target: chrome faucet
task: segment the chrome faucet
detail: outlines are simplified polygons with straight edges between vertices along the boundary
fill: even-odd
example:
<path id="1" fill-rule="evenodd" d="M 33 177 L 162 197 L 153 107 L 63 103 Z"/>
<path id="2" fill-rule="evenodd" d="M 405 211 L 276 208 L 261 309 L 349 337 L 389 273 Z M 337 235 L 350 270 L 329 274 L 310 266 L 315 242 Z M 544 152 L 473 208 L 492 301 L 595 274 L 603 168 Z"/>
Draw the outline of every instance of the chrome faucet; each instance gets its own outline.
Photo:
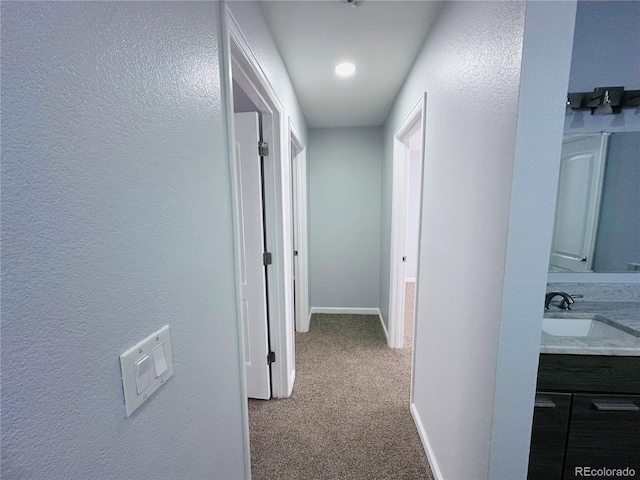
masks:
<path id="1" fill-rule="evenodd" d="M 574 302 L 573 296 L 570 295 L 564 292 L 554 291 L 555 292 L 550 292 L 545 295 L 545 309 L 549 309 L 550 301 L 557 296 L 561 296 L 563 299 L 563 301 L 559 307 L 566 310 L 570 310 L 570 307 Z M 575 295 L 576 298 L 581 298 L 583 295 Z"/>

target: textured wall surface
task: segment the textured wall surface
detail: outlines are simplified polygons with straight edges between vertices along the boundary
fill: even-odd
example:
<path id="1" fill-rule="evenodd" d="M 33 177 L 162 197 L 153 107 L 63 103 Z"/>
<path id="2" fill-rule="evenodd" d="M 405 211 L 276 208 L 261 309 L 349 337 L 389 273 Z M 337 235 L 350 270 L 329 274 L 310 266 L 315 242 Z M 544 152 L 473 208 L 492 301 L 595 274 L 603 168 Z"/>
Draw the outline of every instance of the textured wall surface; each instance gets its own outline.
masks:
<path id="1" fill-rule="evenodd" d="M 9 479 L 223 479 L 244 478 L 243 426 L 235 304 L 231 210 L 228 162 L 225 153 L 219 78 L 218 43 L 220 20 L 219 3 L 163 2 L 2 3 L 2 477 Z M 118 357 L 122 352 L 166 323 L 170 325 L 176 374 L 130 417 L 126 418 Z"/>
<path id="2" fill-rule="evenodd" d="M 435 468 L 446 479 L 510 479 L 526 477 L 542 305 L 553 219 L 554 197 L 563 121 L 562 101 L 568 78 L 575 3 L 569 2 L 446 2 L 385 124 L 382 177 L 381 273 L 380 282 L 381 311 L 386 321 L 388 306 L 393 134 L 425 91 L 427 95 L 425 154 L 417 307 L 413 396 L 414 408 L 422 420 Z"/>
<path id="3" fill-rule="evenodd" d="M 382 209 L 380 298 L 386 320 L 388 312 L 389 270 L 389 246 L 391 219 L 392 151 L 394 133 L 426 90 L 427 94 L 427 115 L 419 276 L 413 400 L 422 420 L 443 479 L 479 479 L 488 477 L 494 387 L 511 184 L 513 167 L 525 7 L 522 2 L 445 2 L 420 54 L 385 123 L 382 178 Z"/>
<path id="4" fill-rule="evenodd" d="M 555 2 L 529 1 L 526 8 L 517 118 L 516 144 L 510 198 L 507 240 L 502 290 L 501 313 L 491 437 L 489 480 L 509 480 L 526 477 L 528 462 L 540 346 L 540 338 L 549 254 L 551 246 L 563 129 L 565 90 L 568 83 L 576 3 L 571 1 Z"/>
<path id="5" fill-rule="evenodd" d="M 300 106 L 291 82 L 288 72 L 262 12 L 259 1 L 232 1 L 228 4 L 262 70 L 276 93 L 285 110 L 285 123 L 289 115 L 303 140 L 303 142 L 307 143 L 307 121 Z"/>
<path id="6" fill-rule="evenodd" d="M 378 308 L 378 300 L 380 217 L 380 180 L 382 131 L 380 127 L 310 129 L 308 156 L 309 169 L 310 253 L 311 307 Z"/>

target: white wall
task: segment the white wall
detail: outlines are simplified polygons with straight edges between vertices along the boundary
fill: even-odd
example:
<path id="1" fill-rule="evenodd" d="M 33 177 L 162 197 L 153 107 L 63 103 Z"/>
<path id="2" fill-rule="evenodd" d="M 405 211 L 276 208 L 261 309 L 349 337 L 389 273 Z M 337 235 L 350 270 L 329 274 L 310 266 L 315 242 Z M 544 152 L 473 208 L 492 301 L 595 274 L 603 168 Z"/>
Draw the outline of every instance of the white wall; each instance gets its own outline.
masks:
<path id="1" fill-rule="evenodd" d="M 418 257 L 418 252 L 420 204 L 421 170 L 421 153 L 420 149 L 421 135 L 420 129 L 410 139 L 409 147 L 410 151 L 409 182 L 409 188 L 407 232 L 407 245 L 406 249 L 407 257 L 405 276 L 407 280 L 415 280 L 417 275 Z"/>
<path id="2" fill-rule="evenodd" d="M 228 4 L 261 68 L 277 95 L 284 108 L 285 118 L 290 116 L 304 143 L 307 143 L 308 131 L 307 121 L 300 106 L 285 65 L 262 12 L 260 2 L 255 1 L 231 0 Z"/>
<path id="3" fill-rule="evenodd" d="M 518 108 L 516 144 L 510 200 L 506 256 L 504 270 L 500 329 L 492 426 L 489 479 L 506 480 L 526 478 L 539 354 L 541 325 L 544 311 L 543 303 L 553 230 L 565 107 L 576 6 L 575 2 L 539 2 L 527 1 Z"/>
<path id="4" fill-rule="evenodd" d="M 557 38 L 556 31 L 572 30 L 573 18 L 562 9 L 571 9 L 572 3 L 542 2 L 540 7 L 531 6 L 537 2 L 446 2 L 384 125 L 380 296 L 383 318 L 388 318 L 390 212 L 393 134 L 425 90 L 427 94 L 425 164 L 423 174 L 423 208 L 413 396 L 414 408 L 421 418 L 436 471 L 445 479 L 503 478 L 505 471 L 514 478 L 525 478 L 537 355 L 521 358 L 526 375 L 520 388 L 509 395 L 514 384 L 505 359 L 513 361 L 508 340 L 522 341 L 517 335 L 501 339 L 501 323 L 508 314 L 509 333 L 519 317 L 503 305 L 503 290 L 508 285 L 518 285 L 514 292 L 526 287 L 527 272 L 510 268 L 511 250 L 522 244 L 524 221 L 510 234 L 510 207 L 513 202 L 524 202 L 520 194 L 527 198 L 526 189 L 512 195 L 516 158 L 518 110 L 525 25 L 525 10 L 550 8 L 548 14 L 566 22 L 566 28 L 549 19 L 548 37 Z M 551 59 L 548 66 L 538 64 L 537 79 L 540 88 L 557 87 L 558 77 L 549 70 L 565 63 L 565 89 L 568 78 L 569 48 L 559 45 L 557 51 L 545 52 Z M 520 135 L 527 140 L 551 133 L 550 124 L 543 121 L 535 136 L 529 123 Z M 548 252 L 546 229 L 534 247 L 533 261 L 538 259 L 541 250 Z M 517 415 L 513 431 L 508 430 L 503 414 Z M 524 310 L 523 320 L 539 313 L 538 306 Z M 528 54 L 541 54 L 540 43 L 533 42 Z M 533 277 L 534 286 L 544 289 L 544 280 Z M 557 121 L 561 126 L 562 112 L 550 109 Z M 534 188 L 529 200 L 538 201 L 540 192 Z M 543 172 L 554 181 L 553 172 L 543 166 Z M 525 400 L 520 408 L 513 408 L 513 401 Z M 524 330 L 533 330 L 540 327 L 535 322 Z M 500 386 L 498 401 L 494 396 L 496 385 Z M 527 335 L 524 344 L 529 347 L 532 340 Z M 534 27 L 539 32 L 545 31 L 539 24 Z M 552 89 L 549 101 L 556 100 Z M 498 415 L 494 420 L 494 401 Z"/>
<path id="5" fill-rule="evenodd" d="M 2 3 L 2 478 L 99 479 L 128 478 L 246 478 L 243 417 L 238 334 L 236 322 L 229 163 L 225 153 L 218 53 L 220 22 L 219 3 L 90 2 L 82 3 Z M 171 326 L 175 376 L 128 419 L 125 414 L 118 355 L 166 323 Z"/>
<path id="6" fill-rule="evenodd" d="M 311 307 L 377 308 L 379 287 L 380 196 L 382 132 L 380 127 L 310 129 L 308 152 L 309 178 L 310 265 Z"/>

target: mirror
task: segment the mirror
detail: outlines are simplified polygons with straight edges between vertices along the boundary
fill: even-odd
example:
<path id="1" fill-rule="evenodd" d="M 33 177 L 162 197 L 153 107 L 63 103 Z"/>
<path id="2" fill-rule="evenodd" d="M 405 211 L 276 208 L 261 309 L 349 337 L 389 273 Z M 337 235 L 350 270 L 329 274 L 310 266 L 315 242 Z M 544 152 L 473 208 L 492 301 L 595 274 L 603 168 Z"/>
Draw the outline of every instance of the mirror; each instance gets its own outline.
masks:
<path id="1" fill-rule="evenodd" d="M 640 132 L 623 132 L 573 135 L 565 135 L 562 149 L 555 222 L 549 272 L 640 272 Z"/>

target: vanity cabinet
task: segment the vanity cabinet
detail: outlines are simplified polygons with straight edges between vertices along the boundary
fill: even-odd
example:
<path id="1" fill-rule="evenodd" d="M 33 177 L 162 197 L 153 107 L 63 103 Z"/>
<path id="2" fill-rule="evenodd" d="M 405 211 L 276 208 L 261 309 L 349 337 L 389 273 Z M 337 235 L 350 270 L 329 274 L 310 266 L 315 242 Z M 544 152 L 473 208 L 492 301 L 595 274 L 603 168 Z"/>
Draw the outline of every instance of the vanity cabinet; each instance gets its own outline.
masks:
<path id="1" fill-rule="evenodd" d="M 632 468 L 640 476 L 640 357 L 563 355 L 559 354 L 541 354 L 529 462 L 528 480 L 574 480 L 585 477 L 576 473 L 576 467 L 607 468 Z M 615 478 L 605 476 L 597 478 Z"/>
<path id="2" fill-rule="evenodd" d="M 571 397 L 570 393 L 537 392 L 535 402 L 528 479 L 533 480 L 561 480 L 563 473 L 563 466 L 570 413 Z"/>
<path id="3" fill-rule="evenodd" d="M 564 472 L 566 479 L 579 478 L 575 476 L 576 468 L 584 466 L 618 468 L 630 467 L 635 469 L 636 474 L 640 474 L 640 396 L 622 396 L 587 394 L 574 394 L 573 398 Z"/>

